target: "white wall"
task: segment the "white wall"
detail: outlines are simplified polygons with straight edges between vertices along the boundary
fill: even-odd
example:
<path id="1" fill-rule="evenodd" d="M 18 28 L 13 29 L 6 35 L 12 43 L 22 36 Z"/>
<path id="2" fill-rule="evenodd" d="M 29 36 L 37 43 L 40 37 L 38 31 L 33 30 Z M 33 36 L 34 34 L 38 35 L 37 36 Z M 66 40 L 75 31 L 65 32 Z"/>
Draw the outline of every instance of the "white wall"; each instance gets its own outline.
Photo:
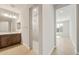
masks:
<path id="1" fill-rule="evenodd" d="M 66 8 L 72 8 L 70 9 L 70 13 L 68 14 L 71 14 L 67 16 L 70 16 L 68 18 L 70 22 L 70 27 L 69 25 L 70 29 L 70 38 L 73 44 L 75 50 L 76 48 L 76 43 L 77 45 L 76 38 L 76 5 L 70 5 Z"/>
<path id="2" fill-rule="evenodd" d="M 42 53 L 45 54 L 51 54 L 51 53 L 53 50 L 55 46 L 54 45 L 55 42 L 53 41 L 55 40 L 54 33 L 54 29 L 55 25 L 54 27 L 55 23 L 54 20 L 55 22 L 54 17 L 54 9 L 53 5 L 45 4 L 46 5 L 42 5 L 42 18 L 43 16 L 42 21 L 42 27 L 43 31 L 41 32 L 43 32 L 42 41 L 42 49 L 43 47 Z"/>
<path id="3" fill-rule="evenodd" d="M 70 31 L 70 26 L 69 21 L 64 21 L 63 24 L 63 34 L 62 35 L 67 38 L 71 37 L 70 36 L 69 29 Z"/>
<path id="4" fill-rule="evenodd" d="M 71 10 L 70 21 L 70 39 L 71 39 L 75 49 L 76 49 L 76 43 L 77 45 L 76 38 L 76 5 L 72 5 L 70 6 Z M 72 12 L 73 12 L 73 13 L 72 14 Z"/>

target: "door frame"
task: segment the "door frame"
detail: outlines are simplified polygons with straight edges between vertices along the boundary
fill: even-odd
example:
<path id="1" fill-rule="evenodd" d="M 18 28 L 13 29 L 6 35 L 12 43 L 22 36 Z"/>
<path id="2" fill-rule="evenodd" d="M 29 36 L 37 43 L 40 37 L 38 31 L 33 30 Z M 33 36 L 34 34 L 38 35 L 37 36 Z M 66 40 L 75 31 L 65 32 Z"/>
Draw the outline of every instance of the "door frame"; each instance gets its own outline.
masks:
<path id="1" fill-rule="evenodd" d="M 57 7 L 59 8 L 54 7 L 55 14 L 54 12 L 55 20 L 55 31 L 56 29 L 56 9 L 59 9 L 64 7 L 69 6 L 69 4 L 67 5 Z M 55 33 L 55 46 L 57 44 L 56 41 L 57 40 L 56 37 L 56 30 Z M 77 46 L 74 50 L 74 53 L 77 54 Z M 76 40 L 77 40 L 77 39 L 76 38 Z"/>

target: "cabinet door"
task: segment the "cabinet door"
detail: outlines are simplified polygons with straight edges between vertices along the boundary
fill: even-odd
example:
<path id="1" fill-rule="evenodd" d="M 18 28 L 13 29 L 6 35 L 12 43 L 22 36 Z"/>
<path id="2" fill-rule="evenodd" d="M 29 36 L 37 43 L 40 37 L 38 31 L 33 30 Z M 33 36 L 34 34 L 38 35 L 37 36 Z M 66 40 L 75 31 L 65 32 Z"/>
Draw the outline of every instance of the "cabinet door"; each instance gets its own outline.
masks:
<path id="1" fill-rule="evenodd" d="M 10 35 L 10 36 L 8 40 L 7 39 L 8 45 L 11 45 L 21 42 L 21 38 L 20 34 L 14 34 Z"/>
<path id="2" fill-rule="evenodd" d="M 16 42 L 19 43 L 21 42 L 21 34 L 16 34 Z"/>
<path id="3" fill-rule="evenodd" d="M 20 43 L 21 41 L 21 34 L 12 34 L 8 35 L 2 35 L 0 38 L 0 48 L 8 46 L 13 45 L 17 43 Z"/>
<path id="4" fill-rule="evenodd" d="M 5 35 L 3 36 L 1 36 L 1 47 L 3 47 L 7 46 L 8 42 L 7 41 L 9 38 L 9 36 Z"/>

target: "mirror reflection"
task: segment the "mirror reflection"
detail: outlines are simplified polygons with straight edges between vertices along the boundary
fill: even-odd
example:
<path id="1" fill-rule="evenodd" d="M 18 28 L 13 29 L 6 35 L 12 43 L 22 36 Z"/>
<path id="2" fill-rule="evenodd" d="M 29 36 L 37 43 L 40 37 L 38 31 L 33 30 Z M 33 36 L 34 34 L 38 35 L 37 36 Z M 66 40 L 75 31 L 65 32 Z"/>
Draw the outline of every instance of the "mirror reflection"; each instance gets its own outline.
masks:
<path id="1" fill-rule="evenodd" d="M 0 7 L 0 33 L 11 32 L 17 32 L 18 29 L 17 26 L 18 28 L 17 21 L 19 18 L 19 14 L 12 11 L 10 11 L 5 9 L 1 9 Z M 20 27 L 20 26 L 19 25 L 19 27 Z"/>

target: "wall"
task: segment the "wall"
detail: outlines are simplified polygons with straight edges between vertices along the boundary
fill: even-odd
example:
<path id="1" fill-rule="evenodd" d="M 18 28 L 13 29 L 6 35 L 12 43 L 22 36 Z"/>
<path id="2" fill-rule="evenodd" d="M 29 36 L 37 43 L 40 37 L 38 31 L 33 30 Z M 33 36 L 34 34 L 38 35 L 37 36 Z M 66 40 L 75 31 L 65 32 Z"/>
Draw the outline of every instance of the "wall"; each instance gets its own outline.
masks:
<path id="1" fill-rule="evenodd" d="M 76 31 L 77 29 L 76 35 L 77 33 L 77 54 L 79 54 L 79 5 L 76 5 L 76 18 L 77 16 L 76 21 L 76 29 L 77 27 Z"/>
<path id="2" fill-rule="evenodd" d="M 70 18 L 70 38 L 72 41 L 73 45 L 76 51 L 76 46 L 77 42 L 76 41 L 76 5 L 70 5 L 69 9 L 70 7 L 72 11 L 70 12 L 71 14 L 69 20 Z M 73 12 L 73 13 L 72 14 L 72 12 Z"/>
<path id="3" fill-rule="evenodd" d="M 63 35 L 64 37 L 69 38 L 69 33 L 70 27 L 69 29 L 70 25 L 69 27 L 69 21 L 64 21 L 63 24 Z"/>
<path id="4" fill-rule="evenodd" d="M 42 18 L 43 16 L 42 21 L 42 31 L 43 33 L 42 36 L 43 34 L 42 39 L 42 54 L 51 54 L 51 53 L 53 50 L 55 46 L 54 44 L 55 42 L 54 43 L 55 40 L 54 31 L 55 33 L 54 29 L 55 25 L 54 27 L 55 22 L 53 21 L 55 21 L 54 18 L 54 9 L 53 5 L 45 4 L 46 5 L 42 5 Z"/>

